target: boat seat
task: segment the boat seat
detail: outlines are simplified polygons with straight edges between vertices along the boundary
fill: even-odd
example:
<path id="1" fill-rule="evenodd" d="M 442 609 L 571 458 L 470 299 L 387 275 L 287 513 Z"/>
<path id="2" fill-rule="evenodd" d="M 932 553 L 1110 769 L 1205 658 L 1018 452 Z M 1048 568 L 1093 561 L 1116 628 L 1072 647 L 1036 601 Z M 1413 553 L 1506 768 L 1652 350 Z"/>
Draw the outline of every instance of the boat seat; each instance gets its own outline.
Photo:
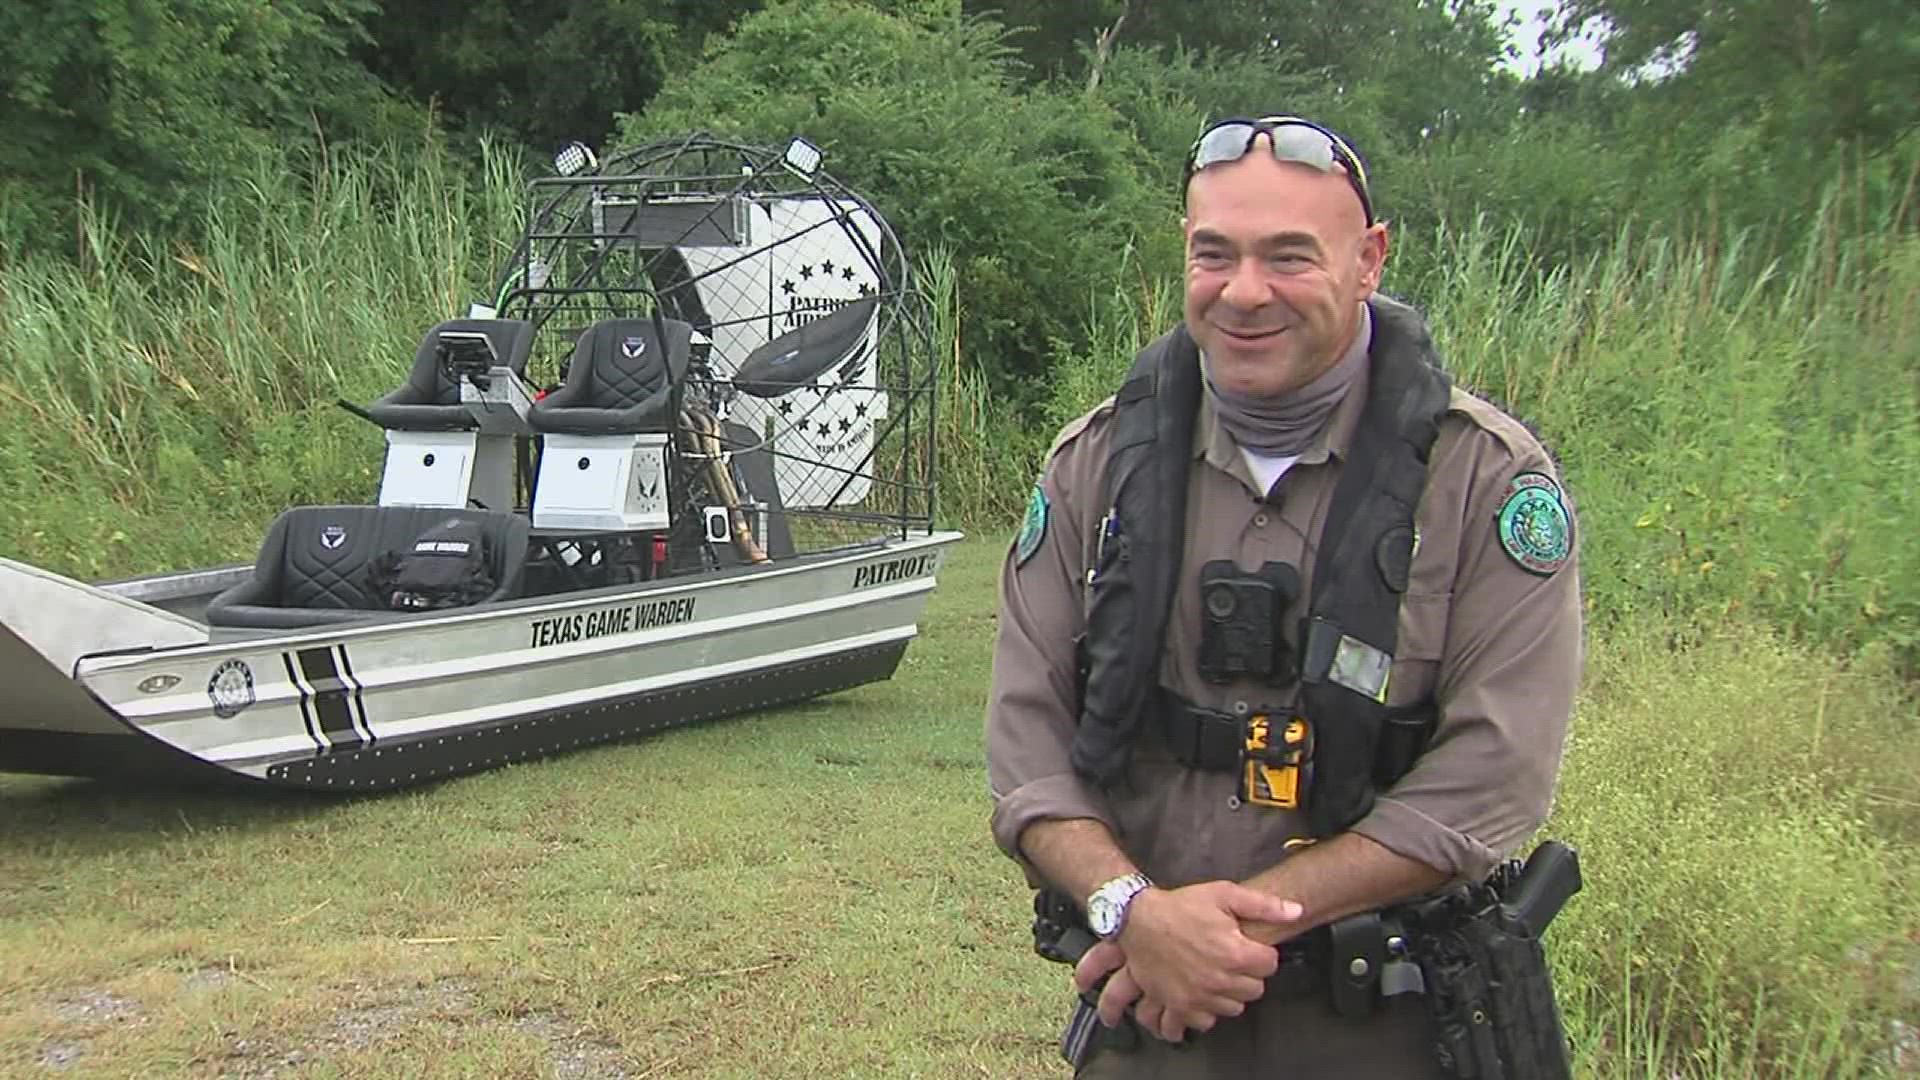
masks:
<path id="1" fill-rule="evenodd" d="M 534 335 L 533 324 L 524 320 L 488 319 L 458 319 L 441 323 L 428 332 L 419 347 L 406 383 L 368 405 L 367 412 L 376 423 L 389 430 L 457 431 L 474 429 L 476 420 L 462 403 L 459 384 L 445 371 L 440 358 L 440 336 L 447 331 L 484 332 L 500 360 L 516 375 L 524 377 Z"/>
<path id="2" fill-rule="evenodd" d="M 608 319 L 593 324 L 579 337 L 569 363 L 564 385 L 534 404 L 527 415 L 528 424 L 537 432 L 588 436 L 667 432 L 673 428 L 673 389 L 684 379 L 689 363 L 692 326 L 676 319 Z"/>
<path id="3" fill-rule="evenodd" d="M 507 513 L 437 507 L 352 505 L 300 507 L 284 511 L 274 522 L 263 541 L 250 579 L 217 595 L 208 605 L 205 621 L 214 626 L 277 629 L 350 622 L 391 610 L 369 583 L 369 567 L 382 553 L 408 551 L 423 532 L 452 518 L 480 523 L 497 587 L 482 603 L 511 599 L 519 594 L 529 540 L 529 523 L 524 516 Z"/>
<path id="4" fill-rule="evenodd" d="M 854 355 L 863 345 L 879 301 L 877 297 L 866 297 L 851 303 L 823 317 L 804 324 L 756 348 L 737 369 L 731 382 L 743 393 L 765 399 L 777 398 L 803 386 L 814 385 L 821 373 Z"/>

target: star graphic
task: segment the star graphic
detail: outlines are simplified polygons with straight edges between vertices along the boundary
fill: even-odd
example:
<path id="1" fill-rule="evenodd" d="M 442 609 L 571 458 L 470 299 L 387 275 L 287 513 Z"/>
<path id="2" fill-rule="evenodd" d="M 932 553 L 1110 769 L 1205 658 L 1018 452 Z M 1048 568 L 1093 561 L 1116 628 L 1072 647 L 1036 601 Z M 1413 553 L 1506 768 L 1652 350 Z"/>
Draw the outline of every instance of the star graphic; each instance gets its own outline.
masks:
<path id="1" fill-rule="evenodd" d="M 854 280 L 855 274 L 853 267 L 848 266 L 843 268 L 841 272 L 844 279 L 848 281 Z"/>
<path id="2" fill-rule="evenodd" d="M 816 424 L 818 433 L 822 437 L 827 437 L 831 435 L 831 428 L 826 422 Z"/>
<path id="3" fill-rule="evenodd" d="M 777 411 L 783 415 L 790 415 L 793 403 L 789 400 L 781 400 L 777 406 Z"/>
<path id="4" fill-rule="evenodd" d="M 830 276 L 833 274 L 835 267 L 831 261 L 823 261 L 820 265 L 820 269 L 825 275 Z"/>
<path id="5" fill-rule="evenodd" d="M 840 431 L 844 433 L 850 431 L 852 426 L 852 421 L 844 417 L 838 421 Z"/>
<path id="6" fill-rule="evenodd" d="M 790 279 L 783 280 L 781 288 L 785 294 L 790 296 L 794 294 L 796 289 L 795 283 Z"/>
<path id="7" fill-rule="evenodd" d="M 800 268 L 800 277 L 804 280 L 813 278 L 814 268 L 810 265 L 805 265 Z"/>
<path id="8" fill-rule="evenodd" d="M 865 418 L 868 412 L 868 405 L 865 401 L 855 405 L 855 413 L 857 417 Z"/>
<path id="9" fill-rule="evenodd" d="M 860 296 L 864 297 L 872 295 L 873 291 L 872 285 L 866 282 L 862 282 L 859 287 L 859 292 Z"/>

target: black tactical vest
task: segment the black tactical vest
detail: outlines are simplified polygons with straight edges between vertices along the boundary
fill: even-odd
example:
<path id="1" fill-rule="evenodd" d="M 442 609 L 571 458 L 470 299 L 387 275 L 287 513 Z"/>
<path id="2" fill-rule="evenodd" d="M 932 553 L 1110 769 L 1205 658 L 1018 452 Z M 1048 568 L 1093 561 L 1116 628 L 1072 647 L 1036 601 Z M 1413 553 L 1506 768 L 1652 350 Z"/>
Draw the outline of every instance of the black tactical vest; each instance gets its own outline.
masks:
<path id="1" fill-rule="evenodd" d="M 1423 321 L 1407 306 L 1377 297 L 1369 302 L 1373 318 L 1369 393 L 1325 523 L 1299 643 L 1301 708 L 1313 731 L 1312 776 L 1305 806 L 1315 837 L 1340 832 L 1368 813 L 1376 791 L 1408 770 L 1432 728 L 1432 706 L 1388 710 L 1384 666 L 1396 647 L 1401 594 L 1406 590 L 1414 545 L 1414 513 L 1425 486 L 1429 453 L 1451 391 Z M 1111 449 L 1105 470 L 1105 492 L 1110 512 L 1096 558 L 1082 650 L 1083 694 L 1071 763 L 1079 774 L 1104 788 L 1120 781 L 1150 709 L 1158 707 L 1161 649 L 1182 562 L 1187 487 L 1202 381 L 1197 349 L 1183 324 L 1142 350 L 1116 398 Z"/>

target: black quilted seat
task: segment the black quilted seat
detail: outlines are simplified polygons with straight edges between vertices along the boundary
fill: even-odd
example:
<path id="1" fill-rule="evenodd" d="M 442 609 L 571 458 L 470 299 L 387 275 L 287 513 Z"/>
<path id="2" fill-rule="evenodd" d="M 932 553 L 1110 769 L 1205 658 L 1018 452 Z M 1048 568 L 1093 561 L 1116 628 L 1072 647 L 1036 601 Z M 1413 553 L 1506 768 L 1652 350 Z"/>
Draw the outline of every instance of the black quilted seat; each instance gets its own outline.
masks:
<path id="1" fill-rule="evenodd" d="M 581 334 L 570 360 L 565 385 L 534 404 L 528 415 L 528 424 L 538 432 L 589 435 L 605 435 L 668 431 L 674 426 L 671 411 L 674 388 L 684 379 L 690 354 L 691 324 L 673 319 L 618 319 L 598 321 Z"/>
<path id="2" fill-rule="evenodd" d="M 444 371 L 439 354 L 441 335 L 448 331 L 484 332 L 501 362 L 516 374 L 524 377 L 534 335 L 533 325 L 526 320 L 462 319 L 443 322 L 427 333 L 418 350 L 406 383 L 367 406 L 369 415 L 384 428 L 392 430 L 467 430 L 476 426 L 475 420 L 460 402 L 459 384 Z"/>
<path id="3" fill-rule="evenodd" d="M 314 506 L 289 509 L 276 519 L 263 542 L 250 579 L 219 594 L 208 605 L 205 621 L 214 626 L 279 629 L 348 622 L 389 610 L 384 599 L 373 594 L 368 578 L 368 567 L 381 553 L 407 551 L 425 530 L 450 519 L 478 521 L 484 531 L 497 589 L 482 602 L 510 599 L 519 594 L 529 539 L 529 523 L 525 517 L 508 513 L 413 506 Z"/>
<path id="4" fill-rule="evenodd" d="M 732 382 L 742 393 L 761 398 L 776 398 L 802 386 L 812 385 L 824 371 L 854 355 L 862 345 L 879 301 L 877 297 L 866 297 L 775 338 L 753 351 L 735 372 Z M 843 382 L 859 383 L 866 377 L 859 372 Z"/>

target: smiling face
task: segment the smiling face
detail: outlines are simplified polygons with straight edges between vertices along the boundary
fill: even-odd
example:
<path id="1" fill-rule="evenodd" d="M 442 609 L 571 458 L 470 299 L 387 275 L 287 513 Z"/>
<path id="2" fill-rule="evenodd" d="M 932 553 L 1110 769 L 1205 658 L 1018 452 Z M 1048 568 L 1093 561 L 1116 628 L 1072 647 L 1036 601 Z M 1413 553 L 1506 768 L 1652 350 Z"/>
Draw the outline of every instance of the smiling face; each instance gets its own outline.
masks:
<path id="1" fill-rule="evenodd" d="M 1235 161 L 1209 166 L 1195 174 L 1187 190 L 1185 318 L 1191 335 L 1208 358 L 1211 375 L 1220 389 L 1265 397 L 1278 396 L 1305 385 L 1337 363 L 1358 330 L 1362 303 L 1378 286 L 1389 243 L 1385 224 L 1368 225 L 1359 201 L 1344 175 L 1273 159 L 1264 133 L 1250 153 Z"/>

